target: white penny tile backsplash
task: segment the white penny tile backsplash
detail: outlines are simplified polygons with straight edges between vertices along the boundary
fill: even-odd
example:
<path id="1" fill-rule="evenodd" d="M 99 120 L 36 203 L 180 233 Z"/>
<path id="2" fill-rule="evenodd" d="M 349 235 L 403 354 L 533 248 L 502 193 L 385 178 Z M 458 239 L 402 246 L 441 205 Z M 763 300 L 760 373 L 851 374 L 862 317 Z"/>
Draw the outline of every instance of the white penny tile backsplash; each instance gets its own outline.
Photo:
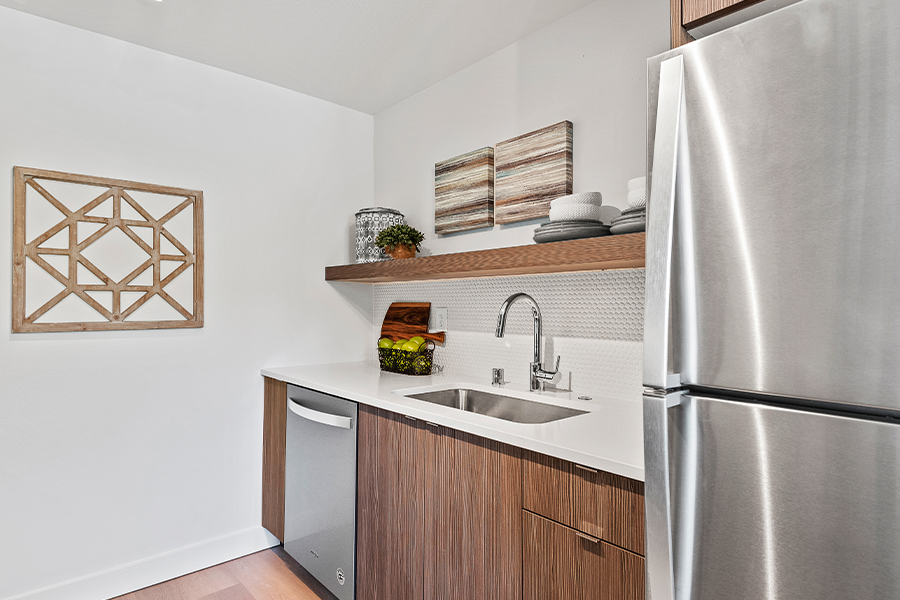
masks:
<path id="1" fill-rule="evenodd" d="M 432 311 L 430 330 L 434 330 L 434 308 L 448 308 L 447 342 L 435 350 L 435 363 L 443 366 L 446 373 L 471 376 L 489 383 L 492 368 L 504 368 L 507 381 L 526 383 L 533 351 L 532 316 L 527 303 L 517 302 L 510 311 L 504 339 L 494 336 L 500 305 L 511 294 L 524 291 L 537 301 L 542 313 L 544 364 L 551 369 L 556 356 L 561 355 L 560 370 L 564 376 L 557 386 L 590 395 L 626 398 L 641 396 L 644 269 L 630 269 L 595 272 L 415 282 L 376 285 L 374 294 L 375 338 L 391 302 L 431 302 Z"/>

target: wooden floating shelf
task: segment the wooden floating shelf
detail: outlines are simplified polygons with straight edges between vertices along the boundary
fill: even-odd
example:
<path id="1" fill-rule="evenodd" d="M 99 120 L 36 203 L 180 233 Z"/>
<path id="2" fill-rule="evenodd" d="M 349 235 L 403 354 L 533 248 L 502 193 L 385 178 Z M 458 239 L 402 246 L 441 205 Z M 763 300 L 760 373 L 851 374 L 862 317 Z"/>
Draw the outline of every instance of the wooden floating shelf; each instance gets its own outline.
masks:
<path id="1" fill-rule="evenodd" d="M 382 283 L 425 280 L 469 278 L 588 271 L 629 268 L 643 268 L 645 264 L 645 232 L 478 251 L 456 253 L 397 260 L 325 267 L 325 281 L 337 281 L 367 283 Z"/>

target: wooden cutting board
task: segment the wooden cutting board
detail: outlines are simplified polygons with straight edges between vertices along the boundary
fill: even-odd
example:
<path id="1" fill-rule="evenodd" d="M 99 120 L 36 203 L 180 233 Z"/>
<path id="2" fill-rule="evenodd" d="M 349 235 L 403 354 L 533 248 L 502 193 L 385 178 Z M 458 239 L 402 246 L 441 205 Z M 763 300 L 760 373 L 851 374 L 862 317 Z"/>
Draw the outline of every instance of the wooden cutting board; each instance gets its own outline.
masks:
<path id="1" fill-rule="evenodd" d="M 381 330 L 381 337 L 388 337 L 395 341 L 402 339 L 408 339 L 412 337 L 419 336 L 425 339 L 443 343 L 445 339 L 445 332 L 427 333 L 430 310 L 430 303 L 404 303 L 396 302 L 391 304 L 384 318 Z"/>

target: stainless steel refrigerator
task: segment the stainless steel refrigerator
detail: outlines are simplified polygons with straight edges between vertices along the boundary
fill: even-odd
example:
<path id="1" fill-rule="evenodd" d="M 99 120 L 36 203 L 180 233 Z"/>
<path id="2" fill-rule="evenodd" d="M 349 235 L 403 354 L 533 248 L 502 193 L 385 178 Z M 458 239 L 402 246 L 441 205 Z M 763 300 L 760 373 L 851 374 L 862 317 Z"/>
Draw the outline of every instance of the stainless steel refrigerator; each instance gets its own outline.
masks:
<path id="1" fill-rule="evenodd" d="M 647 242 L 644 384 L 648 597 L 654 600 L 830 600 L 900 598 L 900 0 L 805 0 L 649 60 L 649 216 Z"/>

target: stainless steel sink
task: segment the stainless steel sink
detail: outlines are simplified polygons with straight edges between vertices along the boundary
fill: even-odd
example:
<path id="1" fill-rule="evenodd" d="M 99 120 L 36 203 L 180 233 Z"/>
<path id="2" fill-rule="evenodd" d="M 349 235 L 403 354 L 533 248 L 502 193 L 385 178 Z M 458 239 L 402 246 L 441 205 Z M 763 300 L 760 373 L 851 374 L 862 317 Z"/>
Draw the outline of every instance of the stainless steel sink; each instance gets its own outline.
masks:
<path id="1" fill-rule="evenodd" d="M 477 390 L 455 388 L 406 395 L 413 398 L 436 404 L 518 423 L 535 424 L 546 423 L 586 413 L 583 411 L 545 404 Z"/>

